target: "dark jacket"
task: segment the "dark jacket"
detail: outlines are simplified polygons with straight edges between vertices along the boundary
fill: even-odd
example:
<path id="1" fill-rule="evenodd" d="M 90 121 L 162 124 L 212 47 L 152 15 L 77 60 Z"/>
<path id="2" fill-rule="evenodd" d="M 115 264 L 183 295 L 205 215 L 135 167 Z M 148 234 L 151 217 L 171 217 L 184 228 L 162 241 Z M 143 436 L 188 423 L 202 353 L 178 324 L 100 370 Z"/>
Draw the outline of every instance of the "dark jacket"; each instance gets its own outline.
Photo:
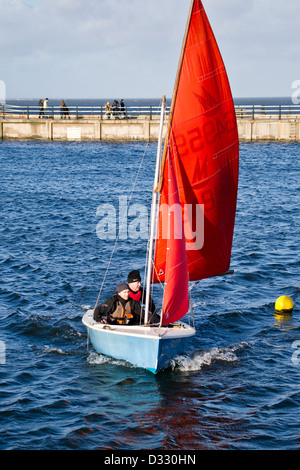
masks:
<path id="1" fill-rule="evenodd" d="M 141 305 L 145 305 L 146 297 L 146 292 L 144 288 L 140 287 L 139 291 L 135 292 L 133 291 L 129 288 L 130 291 L 129 296 L 135 300 Z M 155 305 L 151 297 L 149 299 L 149 323 L 156 323 L 160 322 L 160 316 L 156 314 L 155 309 L 156 311 Z"/>
<path id="2" fill-rule="evenodd" d="M 94 319 L 96 322 L 100 322 L 104 320 L 105 316 L 107 323 L 112 324 L 120 324 L 131 325 L 140 323 L 140 318 L 143 318 L 144 314 L 143 310 L 139 304 L 134 300 L 130 298 L 127 300 L 122 299 L 118 294 L 114 294 L 112 297 L 107 300 L 102 304 L 95 308 L 94 313 Z"/>

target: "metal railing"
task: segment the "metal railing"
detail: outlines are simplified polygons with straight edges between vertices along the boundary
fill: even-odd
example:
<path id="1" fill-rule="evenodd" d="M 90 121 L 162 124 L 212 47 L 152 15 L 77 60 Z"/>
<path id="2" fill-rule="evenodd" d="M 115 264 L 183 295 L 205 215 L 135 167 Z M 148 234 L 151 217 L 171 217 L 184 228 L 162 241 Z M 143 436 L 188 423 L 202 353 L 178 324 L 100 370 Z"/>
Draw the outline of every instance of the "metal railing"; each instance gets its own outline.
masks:
<path id="1" fill-rule="evenodd" d="M 112 107 L 110 111 L 106 111 L 105 106 L 67 106 L 63 107 L 59 106 L 49 106 L 46 108 L 41 108 L 38 106 L 18 106 L 5 104 L 7 105 L 0 105 L 0 118 L 18 118 L 35 119 L 39 118 L 44 119 L 48 118 L 55 119 L 122 119 L 159 119 L 160 115 L 160 106 L 134 106 L 121 108 L 121 107 L 114 108 Z"/>
<path id="2" fill-rule="evenodd" d="M 300 105 L 290 104 L 292 105 L 236 105 L 235 107 L 236 115 L 238 119 L 250 119 L 254 120 L 259 119 L 294 119 L 300 116 Z"/>
<path id="3" fill-rule="evenodd" d="M 105 106 L 67 106 L 63 108 L 60 106 L 49 106 L 45 109 L 38 106 L 24 105 L 19 106 L 6 104 L 0 105 L 0 119 L 17 119 L 21 118 L 30 119 L 104 119 L 151 119 L 149 120 L 159 119 L 160 113 L 160 106 L 133 106 L 113 109 L 109 112 L 105 111 Z M 236 105 L 235 108 L 237 119 L 272 119 L 276 120 L 281 119 L 293 119 L 300 118 L 300 105 Z M 169 107 L 167 107 L 165 112 L 169 113 Z"/>

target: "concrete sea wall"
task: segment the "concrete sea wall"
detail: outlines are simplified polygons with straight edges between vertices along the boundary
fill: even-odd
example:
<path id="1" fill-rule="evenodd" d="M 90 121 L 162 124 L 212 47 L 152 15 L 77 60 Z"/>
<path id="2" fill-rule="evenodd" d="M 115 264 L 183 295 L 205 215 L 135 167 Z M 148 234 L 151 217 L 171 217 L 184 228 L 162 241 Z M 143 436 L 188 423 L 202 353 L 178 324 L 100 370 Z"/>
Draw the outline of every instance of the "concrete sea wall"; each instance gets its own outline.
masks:
<path id="1" fill-rule="evenodd" d="M 155 141 L 158 139 L 159 126 L 159 120 L 146 117 L 135 119 L 114 120 L 96 119 L 30 119 L 10 118 L 1 119 L 0 115 L 0 140 L 42 140 L 65 141 L 83 140 L 84 141 Z M 237 118 L 239 137 L 241 141 L 275 141 L 300 142 L 300 117 L 291 116 L 290 118 L 281 119 L 271 118 L 247 119 Z M 165 124 L 164 131 L 167 129 L 167 124 Z"/>
<path id="2" fill-rule="evenodd" d="M 32 119 L 5 119 L 0 121 L 0 139 L 18 139 L 51 140 L 66 141 L 71 140 L 102 141 L 149 141 L 158 139 L 159 127 L 159 121 L 146 119 L 126 120 L 111 120 L 89 119 L 74 120 Z"/>
<path id="3" fill-rule="evenodd" d="M 239 137 L 241 141 L 275 141 L 298 142 L 300 141 L 300 118 L 295 119 L 286 119 L 282 120 L 278 119 L 265 119 L 249 120 L 239 119 L 237 120 L 238 126 Z"/>

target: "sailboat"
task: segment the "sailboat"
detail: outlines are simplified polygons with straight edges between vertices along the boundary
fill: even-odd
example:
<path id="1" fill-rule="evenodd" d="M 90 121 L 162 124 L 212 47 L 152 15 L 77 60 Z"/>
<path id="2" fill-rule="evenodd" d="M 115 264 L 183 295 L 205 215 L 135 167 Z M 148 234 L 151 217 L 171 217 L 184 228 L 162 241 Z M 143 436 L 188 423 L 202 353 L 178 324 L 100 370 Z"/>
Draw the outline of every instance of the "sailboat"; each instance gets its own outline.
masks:
<path id="1" fill-rule="evenodd" d="M 141 367 L 155 373 L 167 367 L 173 358 L 185 352 L 189 342 L 196 332 L 194 326 L 182 321 L 190 308 L 190 287 L 201 280 L 230 273 L 230 264 L 236 209 L 238 181 L 239 145 L 235 111 L 226 69 L 201 0 L 192 0 L 188 17 L 169 115 L 168 126 L 164 143 L 162 138 L 165 112 L 165 96 L 162 101 L 156 165 L 152 196 L 150 233 L 147 264 L 145 318 L 144 325 L 112 325 L 96 323 L 93 318 L 93 310 L 87 310 L 82 321 L 87 327 L 89 339 L 97 352 L 118 359 L 127 361 L 137 367 Z M 149 312 L 148 307 L 151 284 L 159 283 L 164 286 L 164 291 L 160 324 L 148 325 Z"/>

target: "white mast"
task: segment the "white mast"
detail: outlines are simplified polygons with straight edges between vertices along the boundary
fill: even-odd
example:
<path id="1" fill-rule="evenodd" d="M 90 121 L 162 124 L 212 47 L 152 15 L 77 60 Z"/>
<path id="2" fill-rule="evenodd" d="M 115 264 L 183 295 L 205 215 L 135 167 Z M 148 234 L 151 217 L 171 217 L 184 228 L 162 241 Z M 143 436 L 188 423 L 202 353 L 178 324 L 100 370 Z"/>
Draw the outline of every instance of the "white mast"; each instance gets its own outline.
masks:
<path id="1" fill-rule="evenodd" d="M 157 197 L 157 193 L 156 189 L 159 181 L 159 174 L 161 161 L 162 147 L 162 140 L 164 120 L 166 100 L 166 96 L 163 96 L 162 100 L 160 120 L 160 125 L 158 141 L 157 153 L 156 166 L 153 189 L 152 202 L 151 209 L 150 232 L 149 250 L 148 254 L 147 269 L 146 292 L 145 311 L 145 318 L 144 323 L 147 324 L 149 320 L 149 311 L 150 289 L 151 280 L 152 262 L 153 247 L 154 245 L 156 213 Z"/>

